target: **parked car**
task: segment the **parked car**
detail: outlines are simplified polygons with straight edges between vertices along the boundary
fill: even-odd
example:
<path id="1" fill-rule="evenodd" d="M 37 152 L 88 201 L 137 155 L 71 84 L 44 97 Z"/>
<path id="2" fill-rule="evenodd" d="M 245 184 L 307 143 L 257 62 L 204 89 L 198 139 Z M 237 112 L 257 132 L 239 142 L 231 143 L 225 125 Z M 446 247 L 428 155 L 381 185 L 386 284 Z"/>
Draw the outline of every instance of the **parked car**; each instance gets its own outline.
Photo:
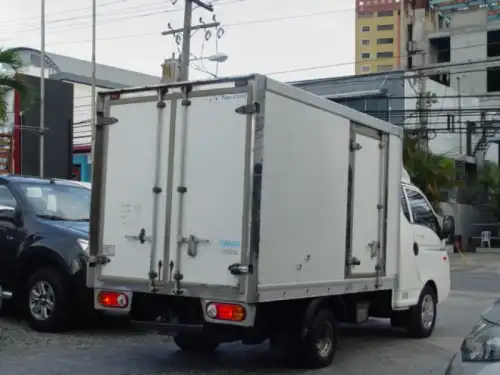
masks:
<path id="1" fill-rule="evenodd" d="M 480 320 L 476 323 L 470 333 L 463 341 L 460 350 L 451 360 L 446 370 L 445 375 L 487 375 L 500 374 L 500 299 L 492 306 L 482 313 Z"/>
<path id="2" fill-rule="evenodd" d="M 92 294 L 86 287 L 86 266 L 90 210 L 90 190 L 69 181 L 18 176 L 0 176 L 0 285 L 2 293 L 7 297 L 11 296 L 15 307 L 35 330 L 50 332 L 62 331 L 70 326 L 76 315 L 91 308 Z"/>

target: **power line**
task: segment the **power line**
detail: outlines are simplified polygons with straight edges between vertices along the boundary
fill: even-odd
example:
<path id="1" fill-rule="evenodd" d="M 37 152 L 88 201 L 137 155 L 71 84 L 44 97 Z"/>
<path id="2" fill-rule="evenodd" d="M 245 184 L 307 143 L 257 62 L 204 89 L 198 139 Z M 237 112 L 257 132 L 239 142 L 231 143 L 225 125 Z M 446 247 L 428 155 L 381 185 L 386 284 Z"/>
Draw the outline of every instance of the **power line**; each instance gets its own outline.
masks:
<path id="1" fill-rule="evenodd" d="M 91 17 L 91 12 L 92 8 L 88 6 L 86 7 L 76 8 L 63 11 L 51 12 L 46 14 L 47 19 L 54 15 L 65 14 L 76 12 L 84 11 L 89 13 L 79 16 L 82 17 Z M 36 23 L 39 23 L 40 16 L 34 16 L 32 17 L 27 17 L 9 20 L 3 21 L 1 25 L 8 26 L 12 24 L 17 26 L 20 22 L 25 21 Z M 156 2 L 144 3 L 139 6 L 135 6 L 126 8 L 122 8 L 122 10 L 128 9 L 127 10 L 140 8 L 144 8 L 150 6 L 163 4 L 164 7 L 166 1 L 154 1 Z M 110 5 L 127 3 L 130 0 L 116 0 L 101 4 L 97 5 L 98 9 L 111 6 Z M 63 18 L 63 19 L 68 19 L 72 17 Z"/>
<path id="2" fill-rule="evenodd" d="M 368 60 L 361 60 L 301 68 L 265 73 L 267 75 L 277 75 L 291 73 L 317 70 L 358 64 L 372 61 L 385 61 L 399 57 L 391 58 L 379 58 Z M 485 60 L 472 61 L 456 63 L 443 63 L 439 65 L 414 68 L 406 72 L 413 72 L 429 70 L 444 70 L 451 67 L 466 66 L 478 64 L 484 64 L 500 62 L 500 58 L 492 58 Z M 223 28 L 263 23 L 275 22 L 288 19 L 310 17 L 328 14 L 328 12 L 318 13 L 285 17 L 264 19 L 235 23 L 225 25 Z M 119 36 L 98 38 L 98 40 L 113 40 L 147 36 L 158 35 L 161 33 L 151 33 L 135 34 Z M 491 45 L 491 43 L 484 44 L 470 45 L 451 49 L 448 51 L 455 50 L 460 50 L 464 49 Z M 51 43 L 51 45 L 62 44 L 66 44 L 87 43 L 92 41 L 90 40 L 71 41 Z M 402 77 L 392 77 L 390 76 L 402 71 L 395 70 L 387 72 L 387 80 L 394 79 L 400 80 Z M 480 72 L 485 71 L 486 67 L 477 70 L 455 71 L 451 73 L 455 74 L 476 72 Z M 352 84 L 365 84 L 370 81 L 365 78 L 362 82 L 352 82 Z M 374 77 L 374 81 L 380 81 L 381 73 L 377 73 Z M 361 77 L 369 77 L 372 75 L 364 75 Z M 339 10 L 330 12 L 331 13 L 337 13 Z M 431 76 L 437 73 L 430 73 Z"/>
<path id="3" fill-rule="evenodd" d="M 276 22 L 295 19 L 316 17 L 345 12 L 351 12 L 356 10 L 354 9 L 349 9 L 339 10 L 337 9 L 335 10 L 305 14 L 264 19 L 259 19 L 255 20 L 238 22 L 229 24 L 223 26 L 226 27 L 230 27 L 248 25 L 264 23 Z M 118 36 L 114 37 L 110 37 L 98 38 L 98 40 L 119 39 L 135 37 L 139 37 L 157 35 L 161 33 L 161 31 L 153 33 L 147 33 L 127 35 Z M 61 42 L 51 43 L 51 45 L 62 44 L 85 43 L 89 40 L 74 40 L 76 41 Z M 10 39 L 5 39 L 2 41 L 10 41 Z M 122 21 L 122 19 L 116 19 L 116 21 Z M 34 29 L 32 30 L 36 31 L 39 29 Z M 75 29 L 65 30 L 70 31 Z"/>
<path id="4" fill-rule="evenodd" d="M 178 7 L 172 7 L 165 9 L 165 5 L 163 1 L 151 8 L 143 5 L 134 7 L 135 8 L 139 8 L 130 13 L 130 9 L 124 9 L 117 11 L 98 15 L 98 25 L 103 24 L 108 24 L 125 20 L 136 19 L 181 11 L 182 9 Z M 66 17 L 46 22 L 46 24 L 50 26 L 51 31 L 61 32 L 62 31 L 72 31 L 89 27 L 91 24 L 88 20 L 89 15 L 82 16 Z M 10 27 L 5 27 L 5 32 L 11 32 L 16 35 L 33 33 L 38 31 L 41 27 L 34 24 L 28 28 L 24 25 L 20 25 L 17 29 Z M 217 3 L 217 7 L 233 4 L 240 3 L 247 0 L 229 0 Z M 120 17 L 116 17 L 106 18 L 110 16 L 121 15 L 127 12 L 127 15 Z M 75 23 L 78 25 L 75 28 Z M 83 23 L 80 21 L 86 21 Z"/>

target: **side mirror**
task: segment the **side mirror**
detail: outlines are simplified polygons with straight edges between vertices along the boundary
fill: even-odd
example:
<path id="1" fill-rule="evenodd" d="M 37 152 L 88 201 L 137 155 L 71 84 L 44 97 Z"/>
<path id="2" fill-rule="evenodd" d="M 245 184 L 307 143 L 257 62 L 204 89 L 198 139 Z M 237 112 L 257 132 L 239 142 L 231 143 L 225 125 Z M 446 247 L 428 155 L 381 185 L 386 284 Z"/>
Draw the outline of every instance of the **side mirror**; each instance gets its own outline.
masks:
<path id="1" fill-rule="evenodd" d="M 0 204 L 0 221 L 7 221 L 17 225 L 20 219 L 19 214 L 13 207 L 5 206 L 1 206 Z"/>
<path id="2" fill-rule="evenodd" d="M 453 239 L 455 235 L 455 222 L 453 216 L 446 215 L 443 219 L 442 232 L 442 238 L 444 239 L 448 239 L 448 243 L 452 243 Z"/>

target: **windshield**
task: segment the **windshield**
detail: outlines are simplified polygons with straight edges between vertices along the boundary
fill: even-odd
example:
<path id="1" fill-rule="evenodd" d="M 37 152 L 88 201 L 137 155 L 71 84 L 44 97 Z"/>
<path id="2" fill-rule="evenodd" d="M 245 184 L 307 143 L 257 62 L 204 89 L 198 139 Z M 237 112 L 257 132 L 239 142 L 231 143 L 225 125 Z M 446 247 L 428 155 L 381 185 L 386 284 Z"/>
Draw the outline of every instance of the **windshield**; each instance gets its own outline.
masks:
<path id="1" fill-rule="evenodd" d="M 74 186 L 51 184 L 21 184 L 20 187 L 23 194 L 31 207 L 38 216 L 53 220 L 88 221 L 90 216 L 90 190 L 79 186 Z"/>

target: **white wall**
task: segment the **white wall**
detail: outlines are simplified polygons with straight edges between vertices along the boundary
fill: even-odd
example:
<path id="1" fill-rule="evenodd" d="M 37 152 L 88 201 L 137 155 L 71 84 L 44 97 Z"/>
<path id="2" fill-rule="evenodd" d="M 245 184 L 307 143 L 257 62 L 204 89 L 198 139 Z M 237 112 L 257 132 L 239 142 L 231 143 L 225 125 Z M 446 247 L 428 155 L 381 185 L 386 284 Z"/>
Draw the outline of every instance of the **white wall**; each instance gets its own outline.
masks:
<path id="1" fill-rule="evenodd" d="M 431 152 L 456 159 L 463 157 L 466 153 L 466 138 L 465 131 L 460 134 L 458 132 L 459 121 L 458 110 L 460 106 L 462 109 L 462 129 L 465 130 L 466 121 L 480 121 L 480 102 L 478 98 L 474 97 L 464 97 L 458 98 L 458 92 L 452 89 L 427 78 L 426 91 L 436 94 L 436 98 L 430 108 L 428 119 L 428 129 L 436 129 L 436 133 L 430 132 L 429 137 L 436 137 L 430 140 L 429 145 Z M 406 117 L 414 113 L 417 107 L 419 85 L 418 81 L 412 86 L 409 81 L 414 79 L 412 78 L 405 79 L 405 107 Z M 447 127 L 447 114 L 451 114 L 455 115 L 455 128 L 457 132 L 453 133 L 444 131 Z M 405 126 L 410 127 L 410 126 L 419 124 L 418 114 L 416 114 L 405 120 Z M 475 138 L 480 136 L 473 136 L 473 148 Z M 462 146 L 460 149 L 460 137 L 462 141 Z"/>
<path id="2" fill-rule="evenodd" d="M 91 96 L 91 85 L 69 82 L 73 84 L 74 90 L 74 109 L 73 120 L 74 124 L 73 133 L 73 145 L 91 145 L 91 103 L 92 105 Z M 97 91 L 105 90 L 106 89 L 98 87 Z"/>

